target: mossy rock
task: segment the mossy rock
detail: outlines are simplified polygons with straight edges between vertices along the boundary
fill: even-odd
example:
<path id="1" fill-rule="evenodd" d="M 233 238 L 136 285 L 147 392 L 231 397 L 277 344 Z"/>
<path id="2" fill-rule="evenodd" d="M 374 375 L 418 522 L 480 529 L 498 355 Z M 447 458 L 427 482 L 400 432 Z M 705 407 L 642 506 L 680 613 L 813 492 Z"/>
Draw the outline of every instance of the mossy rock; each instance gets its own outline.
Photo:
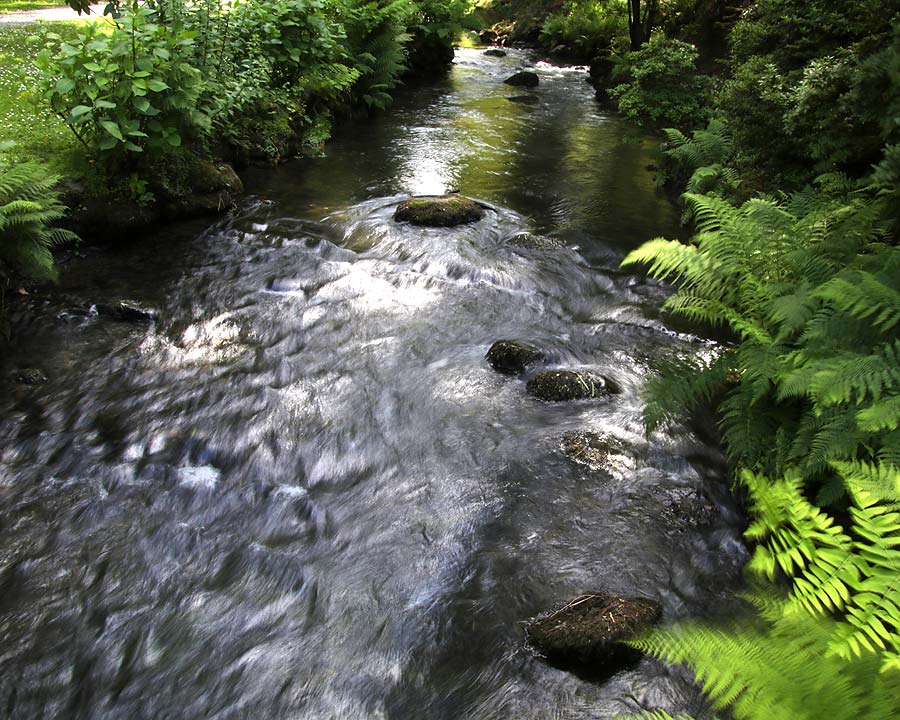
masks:
<path id="1" fill-rule="evenodd" d="M 483 55 L 491 57 L 505 57 L 507 54 L 507 52 L 498 48 L 491 48 L 484 51 Z"/>
<path id="2" fill-rule="evenodd" d="M 609 380 L 598 375 L 581 371 L 567 370 L 545 370 L 537 373 L 528 381 L 526 389 L 529 394 L 539 399 L 554 402 L 598 398 L 613 392 L 618 392 L 618 388 Z"/>
<path id="3" fill-rule="evenodd" d="M 560 443 L 561 449 L 566 456 L 575 462 L 585 465 L 594 470 L 608 468 L 610 455 L 621 455 L 625 449 L 616 439 L 608 435 L 589 431 L 568 431 L 563 434 Z"/>
<path id="4" fill-rule="evenodd" d="M 612 672 L 634 661 L 636 652 L 620 643 L 625 640 L 632 639 L 657 623 L 661 616 L 661 608 L 658 602 L 647 598 L 618 596 L 602 592 L 580 595 L 561 607 L 531 620 L 526 627 L 526 638 L 530 647 L 551 662 L 560 664 L 585 663 L 601 665 Z"/>
<path id="5" fill-rule="evenodd" d="M 547 250 L 558 250 L 566 247 L 565 243 L 557 239 L 526 232 L 515 234 L 509 241 L 509 244 L 526 249 Z"/>
<path id="6" fill-rule="evenodd" d="M 496 371 L 510 375 L 517 375 L 523 373 L 531 365 L 541 361 L 544 357 L 543 352 L 529 344 L 513 340 L 501 340 L 494 343 L 490 348 L 486 356 L 489 363 Z"/>
<path id="7" fill-rule="evenodd" d="M 414 225 L 436 227 L 450 227 L 475 222 L 483 218 L 485 212 L 482 206 L 470 198 L 455 194 L 439 196 L 425 196 L 415 197 L 400 204 L 394 215 L 394 220 L 402 222 L 408 222 Z"/>
<path id="8" fill-rule="evenodd" d="M 503 81 L 506 84 L 518 87 L 535 87 L 539 85 L 539 77 L 536 73 L 529 71 L 523 71 L 516 73 Z"/>

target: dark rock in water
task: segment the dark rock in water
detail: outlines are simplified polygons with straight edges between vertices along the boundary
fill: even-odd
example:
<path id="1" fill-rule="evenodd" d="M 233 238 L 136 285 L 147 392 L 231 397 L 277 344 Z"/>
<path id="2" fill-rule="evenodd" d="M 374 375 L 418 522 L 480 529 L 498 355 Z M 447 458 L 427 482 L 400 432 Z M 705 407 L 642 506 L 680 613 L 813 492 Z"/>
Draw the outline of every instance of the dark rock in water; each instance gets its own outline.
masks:
<path id="1" fill-rule="evenodd" d="M 536 73 L 529 71 L 523 71 L 516 73 L 503 81 L 506 84 L 519 87 L 535 87 L 539 85 L 539 77 Z"/>
<path id="2" fill-rule="evenodd" d="M 455 194 L 450 195 L 414 197 L 400 204 L 394 215 L 395 220 L 409 222 L 414 225 L 437 227 L 448 227 L 478 221 L 484 216 L 484 209 L 477 203 L 469 198 Z"/>
<path id="3" fill-rule="evenodd" d="M 596 470 L 610 468 L 610 455 L 620 455 L 625 451 L 621 444 L 611 436 L 589 431 L 569 431 L 563 434 L 560 444 L 564 454 L 573 461 L 587 466 Z"/>
<path id="4" fill-rule="evenodd" d="M 540 350 L 528 344 L 517 341 L 501 340 L 494 343 L 489 350 L 486 357 L 491 366 L 499 372 L 511 375 L 517 375 L 523 373 L 531 365 L 542 360 L 545 356 Z"/>
<path id="5" fill-rule="evenodd" d="M 691 529 L 706 527 L 714 523 L 719 516 L 719 509 L 715 502 L 701 491 L 687 488 L 681 488 L 670 491 L 664 503 L 663 516 L 671 521 L 677 531 L 681 532 Z"/>
<path id="6" fill-rule="evenodd" d="M 539 96 L 533 95 L 520 95 L 507 98 L 510 102 L 512 102 L 520 104 L 533 105 L 537 104 L 540 100 Z"/>
<path id="7" fill-rule="evenodd" d="M 600 667 L 607 672 L 614 672 L 631 663 L 640 654 L 620 642 L 636 636 L 658 622 L 662 612 L 659 603 L 650 599 L 638 597 L 622 597 L 600 592 L 579 596 L 560 608 L 531 620 L 526 627 L 527 641 L 531 648 L 551 662 L 563 665 L 585 663 Z"/>
<path id="8" fill-rule="evenodd" d="M 20 384 L 31 385 L 41 384 L 48 382 L 47 376 L 40 370 L 36 368 L 26 368 L 16 371 L 14 377 L 16 382 Z"/>
<path id="9" fill-rule="evenodd" d="M 509 244 L 526 249 L 551 250 L 561 249 L 567 246 L 560 240 L 531 233 L 524 232 L 517 234 L 508 240 Z"/>
<path id="10" fill-rule="evenodd" d="M 529 394 L 539 399 L 553 402 L 597 398 L 618 391 L 617 387 L 610 381 L 600 376 L 585 372 L 569 370 L 545 370 L 537 373 L 528 382 L 526 388 Z"/>
<path id="11" fill-rule="evenodd" d="M 483 55 L 491 57 L 504 57 L 507 55 L 506 51 L 502 50 L 498 48 L 491 48 L 484 51 Z"/>
<path id="12" fill-rule="evenodd" d="M 127 301 L 120 301 L 109 304 L 99 303 L 93 305 L 99 317 L 122 322 L 141 323 L 145 323 L 153 322 L 157 317 L 157 313 L 155 310 L 143 308 L 139 304 Z"/>

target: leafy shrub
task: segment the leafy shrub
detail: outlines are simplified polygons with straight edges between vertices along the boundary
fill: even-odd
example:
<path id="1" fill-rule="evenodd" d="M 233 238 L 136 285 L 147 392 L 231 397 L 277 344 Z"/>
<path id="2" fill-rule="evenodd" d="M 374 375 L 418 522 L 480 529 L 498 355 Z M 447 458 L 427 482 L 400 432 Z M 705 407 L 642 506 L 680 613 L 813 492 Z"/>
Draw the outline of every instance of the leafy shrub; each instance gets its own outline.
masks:
<path id="1" fill-rule="evenodd" d="M 695 46 L 675 40 L 668 40 L 660 35 L 655 35 L 650 42 L 637 51 L 626 53 L 622 58 L 616 70 L 616 76 L 628 79 L 610 90 L 609 95 L 617 100 L 619 109 L 623 114 L 642 125 L 655 126 L 670 125 L 676 127 L 687 128 L 699 126 L 709 113 L 708 78 L 697 74 L 696 65 L 698 54 Z"/>
<path id="2" fill-rule="evenodd" d="M 800 188 L 818 173 L 840 171 L 862 176 L 879 157 L 883 143 L 900 141 L 900 128 L 895 120 L 900 103 L 900 31 L 892 17 L 900 11 L 900 0 L 893 0 L 886 5 L 870 1 L 848 3 L 837 0 L 806 0 L 788 3 L 783 0 L 767 0 L 753 4 L 732 32 L 731 76 L 723 85 L 717 110 L 734 132 L 737 161 L 742 170 L 763 173 L 776 185 L 791 189 Z"/>
<path id="3" fill-rule="evenodd" d="M 614 4 L 601 4 L 587 0 L 576 0 L 567 4 L 561 12 L 549 15 L 544 22 L 541 33 L 541 43 L 551 49 L 562 45 L 574 56 L 587 61 L 594 58 L 611 47 L 615 38 L 627 36 L 627 16 L 624 5 Z"/>
<path id="4" fill-rule="evenodd" d="M 446 70 L 453 58 L 453 46 L 456 39 L 465 28 L 472 4 L 469 0 L 416 0 L 413 13 L 409 16 L 407 29 L 410 39 L 406 46 L 408 67 L 412 72 L 427 73 Z"/>
<path id="5" fill-rule="evenodd" d="M 59 36 L 49 32 L 45 37 L 49 44 L 59 43 L 55 50 L 45 49 L 37 58 L 43 73 L 37 92 L 64 121 L 89 150 L 113 155 L 180 146 L 183 140 L 200 136 L 209 129 L 209 118 L 202 108 L 201 100 L 204 86 L 201 72 L 188 61 L 193 40 L 188 33 L 176 32 L 154 21 L 150 9 L 139 8 L 121 18 L 109 32 L 98 23 L 86 23 L 75 38 L 61 43 Z"/>

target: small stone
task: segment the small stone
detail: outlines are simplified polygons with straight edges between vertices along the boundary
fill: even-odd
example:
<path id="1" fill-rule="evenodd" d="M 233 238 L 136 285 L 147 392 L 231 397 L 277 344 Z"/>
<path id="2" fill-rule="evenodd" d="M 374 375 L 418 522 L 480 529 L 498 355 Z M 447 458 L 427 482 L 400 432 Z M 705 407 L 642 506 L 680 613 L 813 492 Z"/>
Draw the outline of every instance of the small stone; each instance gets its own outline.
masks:
<path id="1" fill-rule="evenodd" d="M 484 51 L 483 55 L 491 57 L 504 57 L 507 55 L 506 51 L 502 50 L 498 48 L 491 48 Z"/>
<path id="2" fill-rule="evenodd" d="M 15 381 L 20 384 L 31 385 L 35 385 L 48 382 L 48 378 L 40 369 L 34 368 L 24 368 L 15 372 Z"/>
<path id="3" fill-rule="evenodd" d="M 138 304 L 128 301 L 118 301 L 110 304 L 98 303 L 93 306 L 98 316 L 100 317 L 122 322 L 141 323 L 149 323 L 155 321 L 158 313 L 154 310 L 144 308 Z"/>
<path id="4" fill-rule="evenodd" d="M 535 87 L 539 85 L 539 77 L 536 73 L 529 71 L 523 71 L 516 73 L 503 81 L 506 84 L 519 87 Z"/>
<path id="5" fill-rule="evenodd" d="M 441 196 L 422 196 L 412 198 L 400 204 L 394 215 L 394 220 L 402 222 L 408 222 L 414 225 L 436 227 L 448 227 L 479 221 L 485 214 L 483 207 L 473 200 L 458 194 L 449 194 Z"/>
<path id="6" fill-rule="evenodd" d="M 606 469 L 611 469 L 610 456 L 621 455 L 625 452 L 618 440 L 608 435 L 587 431 L 568 431 L 563 434 L 560 443 L 563 453 L 574 462 L 585 465 L 595 470 Z"/>
<path id="7" fill-rule="evenodd" d="M 623 597 L 601 592 L 580 595 L 560 608 L 532 619 L 526 626 L 526 636 L 529 646 L 549 661 L 559 663 L 589 663 L 602 665 L 614 671 L 634 659 L 635 651 L 620 642 L 633 638 L 658 622 L 662 609 L 657 601 L 641 597 Z"/>
<path id="8" fill-rule="evenodd" d="M 522 232 L 515 235 L 508 240 L 509 244 L 526 249 L 547 250 L 555 250 L 567 247 L 561 240 L 526 232 Z"/>
<path id="9" fill-rule="evenodd" d="M 511 102 L 528 105 L 534 105 L 538 103 L 540 99 L 537 95 L 518 95 L 506 98 Z"/>
<path id="10" fill-rule="evenodd" d="M 537 348 L 522 342 L 511 340 L 501 340 L 494 343 L 490 348 L 485 358 L 496 371 L 506 374 L 517 375 L 522 373 L 531 365 L 542 360 L 545 354 Z"/>
<path id="11" fill-rule="evenodd" d="M 541 400 L 555 402 L 598 398 L 613 392 L 617 392 L 618 388 L 610 381 L 600 376 L 582 371 L 566 370 L 545 370 L 537 373 L 528 382 L 526 387 L 527 393 Z"/>

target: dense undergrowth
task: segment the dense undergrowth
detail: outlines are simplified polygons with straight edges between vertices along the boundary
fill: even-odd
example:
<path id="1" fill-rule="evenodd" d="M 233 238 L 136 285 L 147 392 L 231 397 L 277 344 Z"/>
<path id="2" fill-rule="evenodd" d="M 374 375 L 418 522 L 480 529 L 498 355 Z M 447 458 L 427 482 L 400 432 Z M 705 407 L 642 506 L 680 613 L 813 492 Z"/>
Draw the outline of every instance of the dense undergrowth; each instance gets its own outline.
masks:
<path id="1" fill-rule="evenodd" d="M 755 549 L 748 567 L 748 613 L 723 624 L 687 624 L 660 630 L 634 644 L 668 662 L 688 664 L 716 707 L 738 718 L 883 718 L 900 716 L 900 249 L 896 244 L 900 220 L 900 22 L 900 8 L 815 0 L 761 0 L 749 5 L 731 32 L 726 72 L 710 80 L 707 101 L 693 123 L 670 112 L 680 127 L 668 129 L 664 180 L 686 187 L 685 218 L 696 230 L 690 243 L 656 239 L 629 254 L 624 263 L 676 284 L 665 310 L 705 328 L 723 328 L 730 339 L 714 358 L 672 357 L 660 364 L 660 374 L 646 386 L 648 431 L 710 405 L 715 410 L 738 490 L 747 497 L 751 524 L 746 536 Z M 652 125 L 659 98 L 640 85 L 647 64 L 634 54 L 624 59 L 635 69 L 625 86 L 634 100 L 625 112 Z M 678 41 L 660 36 L 658 55 Z M 674 97 L 663 83 L 653 90 Z M 688 66 L 683 76 L 698 77 Z"/>
<path id="2" fill-rule="evenodd" d="M 170 0 L 146 2 L 110 2 L 103 20 L 78 24 L 54 24 L 4 29 L 0 35 L 1 83 L 8 92 L 0 102 L 3 139 L 17 138 L 15 148 L 5 152 L 6 165 L 43 159 L 49 175 L 56 173 L 78 181 L 83 190 L 110 203 L 160 204 L 187 196 L 199 185 L 213 185 L 216 158 L 240 164 L 253 160 L 273 162 L 320 146 L 329 136 L 335 121 L 387 107 L 394 88 L 409 74 L 422 75 L 446 69 L 453 57 L 453 45 L 470 10 L 469 0 Z M 0 278 L 28 264 L 15 261 L 18 245 L 4 247 Z M 90 3 L 72 0 L 70 6 L 83 12 Z M 29 91 L 34 107 L 28 108 L 21 100 Z M 34 58 L 35 42 L 43 47 Z"/>

